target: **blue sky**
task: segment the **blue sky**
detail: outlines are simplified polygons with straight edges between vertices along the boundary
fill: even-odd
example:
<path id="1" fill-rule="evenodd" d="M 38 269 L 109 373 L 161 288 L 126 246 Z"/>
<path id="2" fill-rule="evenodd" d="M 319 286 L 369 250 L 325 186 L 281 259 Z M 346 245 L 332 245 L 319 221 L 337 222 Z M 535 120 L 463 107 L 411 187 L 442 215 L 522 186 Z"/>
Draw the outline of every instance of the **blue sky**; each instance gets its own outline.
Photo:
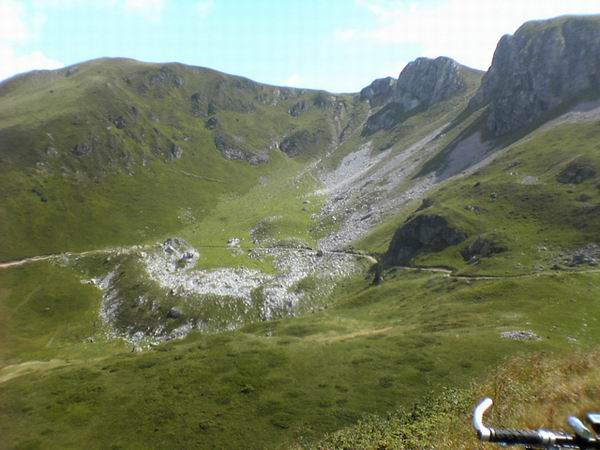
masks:
<path id="1" fill-rule="evenodd" d="M 268 0 L 0 0 L 0 80 L 27 70 L 60 67 L 103 56 L 121 56 L 156 62 L 175 61 L 217 69 L 268 83 L 342 91 L 357 91 L 379 76 L 396 76 L 406 63 L 419 56 L 450 56 L 465 64 L 484 69 L 489 66 L 497 40 L 505 33 L 512 33 L 522 22 L 565 14 L 600 13 L 599 0 Z"/>

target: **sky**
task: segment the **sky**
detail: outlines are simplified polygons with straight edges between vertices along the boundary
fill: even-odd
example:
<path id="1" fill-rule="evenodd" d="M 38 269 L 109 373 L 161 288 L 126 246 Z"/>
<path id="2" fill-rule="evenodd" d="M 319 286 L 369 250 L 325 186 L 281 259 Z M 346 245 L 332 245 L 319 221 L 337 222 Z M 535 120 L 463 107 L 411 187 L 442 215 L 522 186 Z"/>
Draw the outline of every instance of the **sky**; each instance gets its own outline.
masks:
<path id="1" fill-rule="evenodd" d="M 0 80 L 34 69 L 54 69 L 101 57 L 127 57 L 150 62 L 178 62 L 211 68 L 270 84 L 325 89 L 335 92 L 356 92 L 376 78 L 398 75 L 405 65 L 419 56 L 449 56 L 466 65 L 484 70 L 489 67 L 497 41 L 503 34 L 512 33 L 525 21 L 548 18 L 566 14 L 600 14 L 600 0 L 0 0 Z"/>

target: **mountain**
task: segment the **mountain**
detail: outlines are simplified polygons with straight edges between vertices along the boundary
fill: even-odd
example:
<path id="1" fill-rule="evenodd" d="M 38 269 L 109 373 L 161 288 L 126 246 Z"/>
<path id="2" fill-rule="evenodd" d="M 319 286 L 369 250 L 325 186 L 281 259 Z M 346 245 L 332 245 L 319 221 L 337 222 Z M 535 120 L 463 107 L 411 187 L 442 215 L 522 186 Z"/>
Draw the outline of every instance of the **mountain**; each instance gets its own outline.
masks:
<path id="1" fill-rule="evenodd" d="M 520 420 L 530 412 L 519 399 L 539 399 L 538 373 L 573 390 L 573 366 L 583 391 L 598 381 L 589 352 L 600 340 L 598 276 L 600 211 L 600 113 L 598 77 L 600 19 L 590 15 L 531 22 L 500 40 L 490 70 L 484 74 L 445 57 L 410 62 L 398 77 L 376 80 L 358 93 L 346 94 L 271 86 L 207 69 L 176 64 L 151 64 L 125 59 L 97 59 L 59 70 L 27 73 L 0 84 L 0 389 L 0 433 L 7 448 L 130 447 L 179 448 L 380 448 L 477 447 L 465 424 L 475 398 L 506 391 L 502 417 Z M 577 411 L 579 396 L 551 397 L 539 398 L 541 411 Z M 505 380 L 518 380 L 518 389 L 509 387 Z"/>
<path id="2" fill-rule="evenodd" d="M 422 205 L 421 211 L 409 218 L 393 237 L 385 260 L 404 264 L 420 252 L 454 254 L 454 262 L 444 261 L 443 265 L 455 266 L 457 259 L 483 264 L 488 257 L 494 256 L 495 264 L 505 258 L 518 267 L 519 251 L 529 259 L 549 261 L 548 255 L 538 255 L 537 247 L 583 247 L 596 239 L 592 230 L 600 224 L 593 205 L 599 161 L 594 140 L 600 90 L 597 67 L 600 62 L 600 22 L 596 16 L 588 17 L 566 17 L 523 24 L 513 36 L 504 36 L 498 44 L 492 65 L 466 108 L 447 129 L 447 144 L 423 166 L 418 176 L 432 174 L 440 182 L 461 173 L 463 180 L 457 179 Z M 517 224 L 514 218 L 529 218 L 518 235 L 513 232 Z M 464 241 L 463 248 L 458 252 L 449 249 Z M 563 228 L 563 224 L 568 226 L 559 233 L 549 233 L 549 229 Z M 566 213 L 557 216 L 554 207 Z"/>
<path id="3" fill-rule="evenodd" d="M 577 107 L 583 110 L 594 109 L 598 96 L 599 33 L 600 29 L 598 16 L 566 17 L 542 21 L 528 22 L 518 29 L 514 36 L 506 35 L 498 43 L 491 66 L 483 78 L 480 87 L 470 101 L 468 106 L 450 128 L 458 127 L 462 131 L 437 157 L 424 166 L 421 175 L 433 172 L 440 178 L 448 178 L 482 161 L 495 151 L 511 144 L 551 119 Z"/>
<path id="4" fill-rule="evenodd" d="M 514 35 L 506 35 L 499 42 L 495 52 L 491 67 L 482 80 L 481 86 L 469 105 L 472 110 L 487 106 L 486 129 L 495 138 L 526 127 L 543 117 L 547 113 L 567 102 L 571 102 L 590 94 L 594 96 L 600 87 L 600 27 L 598 17 L 564 17 L 559 19 L 531 22 L 527 23 L 518 29 Z"/>
<path id="5" fill-rule="evenodd" d="M 423 111 L 433 105 L 451 97 L 468 92 L 471 86 L 479 83 L 481 73 L 472 69 L 460 65 L 452 59 L 444 57 L 439 57 L 435 59 L 419 58 L 409 63 L 400 74 L 398 80 L 392 80 L 387 78 L 374 81 L 371 85 L 361 91 L 361 98 L 366 98 L 372 106 L 385 106 L 376 113 L 370 116 L 365 125 L 362 133 L 368 136 L 379 130 L 387 130 L 419 111 Z"/>
<path id="6" fill-rule="evenodd" d="M 117 244 L 131 244 L 150 234 L 159 235 L 178 227 L 177 210 L 188 207 L 207 209 L 213 208 L 219 195 L 245 191 L 273 167 L 286 159 L 284 153 L 296 158 L 312 158 L 334 146 L 359 125 L 366 109 L 357 99 L 323 92 L 274 87 L 210 70 L 176 64 L 148 64 L 126 59 L 102 59 L 51 72 L 36 72 L 16 77 L 0 84 L 0 180 L 2 195 L 0 206 L 5 218 L 0 225 L 0 258 L 8 259 L 69 250 L 82 250 Z M 134 215 L 131 210 L 132 199 L 138 204 Z"/>

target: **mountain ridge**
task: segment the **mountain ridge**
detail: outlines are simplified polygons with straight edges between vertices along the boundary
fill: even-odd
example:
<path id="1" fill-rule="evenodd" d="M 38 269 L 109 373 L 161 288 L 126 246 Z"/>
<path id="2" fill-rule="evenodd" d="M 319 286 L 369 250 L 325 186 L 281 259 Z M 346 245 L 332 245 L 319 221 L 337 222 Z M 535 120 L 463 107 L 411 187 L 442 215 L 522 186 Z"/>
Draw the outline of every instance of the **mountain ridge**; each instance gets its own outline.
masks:
<path id="1" fill-rule="evenodd" d="M 144 64 L 128 60 L 94 61 L 38 76 L 34 74 L 0 86 L 0 260 L 18 260 L 0 267 L 0 433 L 9 448 L 88 446 L 158 448 L 322 448 L 419 447 L 423 429 L 451 415 L 465 424 L 470 406 L 445 388 L 466 389 L 471 381 L 485 379 L 511 353 L 546 352 L 560 357 L 597 346 L 600 338 L 598 315 L 600 200 L 600 106 L 591 93 L 561 92 L 562 104 L 515 128 L 497 137 L 487 126 L 494 100 L 500 102 L 494 121 L 506 111 L 527 110 L 539 89 L 532 84 L 513 84 L 513 75 L 497 65 L 482 89 L 481 74 L 446 58 L 416 60 L 397 78 L 378 79 L 357 93 L 343 94 L 267 86 L 246 79 L 177 64 Z M 555 30 L 576 17 L 523 25 L 523 52 L 507 51 L 515 66 L 528 68 L 557 35 Z M 471 442 L 433 425 L 432 441 Z M 553 79 L 562 61 L 543 65 L 542 79 Z M 393 111 L 386 125 L 364 134 L 365 127 Z M 434 405 L 453 406 L 439 415 L 422 415 Z M 505 95 L 482 95 L 493 86 L 508 86 Z M 596 35 L 596 20 L 583 18 Z M 442 403 L 426 399 L 442 393 Z M 474 101 L 477 91 L 488 103 Z M 534 365 L 530 382 L 537 380 Z"/>

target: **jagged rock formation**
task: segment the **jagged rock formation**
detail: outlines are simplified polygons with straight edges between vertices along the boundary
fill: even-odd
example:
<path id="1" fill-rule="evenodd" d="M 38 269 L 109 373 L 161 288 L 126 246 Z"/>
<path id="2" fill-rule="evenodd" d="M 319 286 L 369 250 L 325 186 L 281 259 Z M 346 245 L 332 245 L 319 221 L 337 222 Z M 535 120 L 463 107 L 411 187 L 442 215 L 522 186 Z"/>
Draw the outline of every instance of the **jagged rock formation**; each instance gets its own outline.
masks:
<path id="1" fill-rule="evenodd" d="M 455 61 L 446 57 L 439 57 L 435 59 L 419 58 L 407 65 L 400 74 L 394 93 L 395 101 L 405 107 L 406 110 L 411 110 L 421 106 L 429 106 L 463 91 L 466 86 L 465 80 L 460 71 L 460 65 Z"/>
<path id="2" fill-rule="evenodd" d="M 387 104 L 382 109 L 369 118 L 362 133 L 366 136 L 382 129 L 389 129 L 419 110 L 465 91 L 467 84 L 461 70 L 461 66 L 452 59 L 445 57 L 439 57 L 435 59 L 419 58 L 407 65 L 402 71 L 397 81 L 393 83 L 388 79 L 377 80 L 361 92 L 361 97 L 368 99 L 372 106 L 380 104 Z M 387 93 L 387 101 L 384 100 Z"/>
<path id="3" fill-rule="evenodd" d="M 555 107 L 591 89 L 600 89 L 600 16 L 565 17 L 544 21 L 529 22 L 520 27 L 514 35 L 505 35 L 498 43 L 491 67 L 484 77 L 480 88 L 468 107 L 473 110 L 487 105 L 489 112 L 486 123 L 487 130 L 494 136 L 500 136 L 525 127 Z"/>
<path id="4" fill-rule="evenodd" d="M 371 107 L 375 107 L 380 106 L 388 102 L 392 97 L 393 92 L 397 82 L 398 81 L 391 77 L 384 77 L 386 78 L 377 79 L 368 86 L 364 88 L 360 91 L 360 96 L 361 100 L 368 101 Z"/>
<path id="5" fill-rule="evenodd" d="M 388 266 L 407 264 L 415 256 L 422 251 L 430 251 L 437 252 L 443 250 L 449 246 L 458 244 L 464 241 L 467 237 L 465 233 L 451 225 L 446 218 L 438 215 L 420 215 L 411 219 L 397 229 L 391 241 L 387 252 L 384 258 L 384 264 Z"/>
<path id="6" fill-rule="evenodd" d="M 308 107 L 308 103 L 304 100 L 300 100 L 291 107 L 288 111 L 289 114 L 293 117 L 298 117 L 302 114 L 307 111 Z"/>

